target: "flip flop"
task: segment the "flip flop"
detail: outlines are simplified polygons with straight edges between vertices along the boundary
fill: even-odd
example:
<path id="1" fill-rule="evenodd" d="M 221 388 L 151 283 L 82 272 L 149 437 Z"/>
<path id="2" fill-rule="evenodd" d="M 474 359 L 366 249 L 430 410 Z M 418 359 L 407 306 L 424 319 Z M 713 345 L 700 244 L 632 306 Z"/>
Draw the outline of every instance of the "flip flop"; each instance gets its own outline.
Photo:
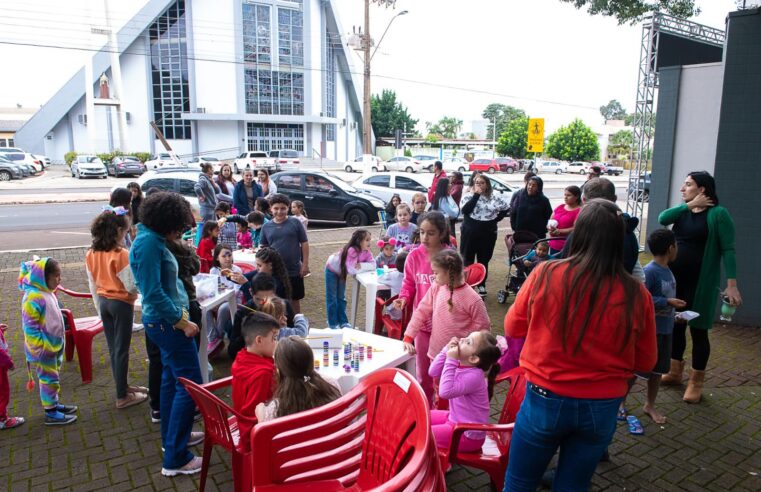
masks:
<path id="1" fill-rule="evenodd" d="M 143 393 L 147 394 L 149 392 L 148 388 L 141 386 L 130 386 L 132 385 L 128 386 L 127 391 L 129 393 Z"/>
<path id="2" fill-rule="evenodd" d="M 644 429 L 641 424 L 637 417 L 633 415 L 629 415 L 626 419 L 627 420 L 628 430 L 630 434 L 635 435 L 644 435 Z"/>
<path id="3" fill-rule="evenodd" d="M 118 401 L 116 404 L 116 409 L 123 409 L 142 403 L 148 399 L 148 395 L 143 393 L 127 393 L 126 401 L 120 404 Z"/>
<path id="4" fill-rule="evenodd" d="M 627 413 L 625 408 L 621 407 L 620 407 L 617 413 L 617 417 L 616 417 L 618 421 L 627 421 Z"/>

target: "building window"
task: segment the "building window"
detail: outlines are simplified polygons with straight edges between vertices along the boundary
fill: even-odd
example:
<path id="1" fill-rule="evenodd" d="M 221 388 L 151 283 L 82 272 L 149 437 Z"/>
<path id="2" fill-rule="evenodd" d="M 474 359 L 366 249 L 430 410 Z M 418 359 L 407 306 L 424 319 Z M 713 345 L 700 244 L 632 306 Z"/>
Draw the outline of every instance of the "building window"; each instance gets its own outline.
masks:
<path id="1" fill-rule="evenodd" d="M 281 72 L 257 69 L 245 69 L 244 80 L 246 95 L 246 112 L 253 114 L 304 115 L 304 74 L 299 72 Z"/>
<path id="2" fill-rule="evenodd" d="M 14 142 L 13 138 L 0 138 L 0 147 L 5 148 L 10 147 L 14 147 Z"/>
<path id="3" fill-rule="evenodd" d="M 303 67 L 304 63 L 303 19 L 303 15 L 301 11 L 292 9 L 282 8 L 278 8 L 278 43 L 279 63 L 292 66 Z"/>
<path id="4" fill-rule="evenodd" d="M 332 118 L 336 117 L 336 73 L 337 69 L 336 52 L 339 47 L 341 42 L 340 37 L 337 33 L 332 33 L 326 29 L 326 46 L 324 70 L 325 76 L 325 95 L 324 99 L 325 103 L 325 115 Z M 329 124 L 326 128 L 326 141 L 335 141 L 336 137 L 336 124 Z"/>
<path id="5" fill-rule="evenodd" d="M 267 64 L 271 63 L 271 44 L 270 21 L 270 7 L 265 5 L 243 3 L 243 28 L 244 58 L 245 62 L 262 63 Z"/>
<path id="6" fill-rule="evenodd" d="M 255 123 L 247 123 L 248 151 L 265 151 L 285 149 L 292 149 L 300 152 L 304 152 L 304 129 L 302 125 L 294 124 L 277 124 Z"/>
<path id="7" fill-rule="evenodd" d="M 190 111 L 186 41 L 185 6 L 184 0 L 178 0 L 163 13 L 149 29 L 151 49 L 152 79 L 154 119 L 166 139 L 191 139 L 190 121 L 182 120 L 181 113 Z"/>

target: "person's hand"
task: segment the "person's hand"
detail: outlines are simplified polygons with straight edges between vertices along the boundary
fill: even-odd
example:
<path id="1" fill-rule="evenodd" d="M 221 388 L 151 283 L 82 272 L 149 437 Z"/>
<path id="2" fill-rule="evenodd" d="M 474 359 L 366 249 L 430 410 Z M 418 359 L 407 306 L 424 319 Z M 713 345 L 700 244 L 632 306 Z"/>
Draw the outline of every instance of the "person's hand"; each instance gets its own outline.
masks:
<path id="1" fill-rule="evenodd" d="M 305 277 L 309 275 L 310 274 L 310 270 L 308 264 L 302 263 L 300 269 L 300 275 L 301 277 Z"/>
<path id="2" fill-rule="evenodd" d="M 417 354 L 416 353 L 416 351 L 414 345 L 406 342 L 403 343 L 404 347 L 404 350 L 411 355 Z"/>
<path id="3" fill-rule="evenodd" d="M 459 345 L 458 340 L 455 338 L 447 344 L 447 357 L 454 359 L 459 359 Z"/>
<path id="4" fill-rule="evenodd" d="M 688 203 L 688 209 L 702 208 L 706 208 L 713 207 L 715 204 L 711 198 L 707 197 L 704 193 L 700 193 Z"/>
<path id="5" fill-rule="evenodd" d="M 401 298 L 396 299 L 398 300 L 393 301 L 392 306 L 400 311 L 403 310 L 406 303 L 406 300 Z"/>
<path id="6" fill-rule="evenodd" d="M 727 297 L 730 304 L 736 307 L 742 305 L 742 298 L 739 291 L 737 287 L 733 285 L 728 285 L 726 289 L 724 290 L 723 295 Z"/>
<path id="7" fill-rule="evenodd" d="M 529 267 L 531 266 L 531 262 L 527 260 L 523 260 L 525 261 L 523 262 L 525 267 Z"/>
<path id="8" fill-rule="evenodd" d="M 238 272 L 231 272 L 233 273 L 229 276 L 230 280 L 240 285 L 246 284 L 247 280 L 244 275 Z"/>
<path id="9" fill-rule="evenodd" d="M 667 300 L 667 304 L 677 309 L 684 309 L 687 305 L 686 301 L 680 299 L 674 298 L 670 298 L 668 299 Z"/>
<path id="10" fill-rule="evenodd" d="M 220 227 L 224 226 L 226 222 L 227 219 L 224 217 L 222 217 L 218 219 L 217 222 L 219 226 Z"/>
<path id="11" fill-rule="evenodd" d="M 206 200 L 203 196 L 199 196 L 198 199 L 200 203 L 204 203 Z"/>
<path id="12" fill-rule="evenodd" d="M 191 338 L 195 337 L 199 333 L 200 329 L 196 324 L 191 321 L 185 319 L 181 319 L 178 323 L 174 325 L 175 328 L 183 331 L 186 337 Z"/>

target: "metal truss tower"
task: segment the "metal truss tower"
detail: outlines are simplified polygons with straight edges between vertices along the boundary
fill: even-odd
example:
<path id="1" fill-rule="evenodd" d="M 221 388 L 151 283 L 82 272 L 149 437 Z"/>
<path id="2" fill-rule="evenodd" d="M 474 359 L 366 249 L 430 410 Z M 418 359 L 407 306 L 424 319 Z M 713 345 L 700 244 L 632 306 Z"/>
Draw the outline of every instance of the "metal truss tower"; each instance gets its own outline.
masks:
<path id="1" fill-rule="evenodd" d="M 724 46 L 725 31 L 713 28 L 661 13 L 655 12 L 644 19 L 641 40 L 641 49 L 633 134 L 633 165 L 630 170 L 627 198 L 627 214 L 639 218 L 639 226 L 635 232 L 639 239 L 644 222 L 644 211 L 647 198 L 643 192 L 644 188 L 641 177 L 647 170 L 647 165 L 652 153 L 651 146 L 655 124 L 654 117 L 654 105 L 658 87 L 658 50 L 660 37 L 662 33 L 717 46 Z"/>

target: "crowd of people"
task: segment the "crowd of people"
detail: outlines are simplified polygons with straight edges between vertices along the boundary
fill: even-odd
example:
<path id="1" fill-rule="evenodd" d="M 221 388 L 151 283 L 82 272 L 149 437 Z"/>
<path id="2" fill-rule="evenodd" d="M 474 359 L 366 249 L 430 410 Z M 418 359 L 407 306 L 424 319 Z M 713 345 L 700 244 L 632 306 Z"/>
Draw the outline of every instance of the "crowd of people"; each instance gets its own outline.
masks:
<path id="1" fill-rule="evenodd" d="M 637 374 L 648 382 L 644 412 L 660 424 L 667 420 L 655 407 L 660 384 L 682 384 L 687 330 L 692 338 L 692 368 L 683 400 L 699 403 L 710 350 L 708 334 L 714 318 L 722 261 L 728 280 L 723 295 L 734 306 L 743 302 L 736 281 L 733 222 L 727 210 L 720 206 L 713 178 L 706 172 L 689 173 L 681 189 L 683 204 L 660 213 L 659 220 L 666 228 L 651 232 L 647 242 L 654 259 L 642 269 L 634 229 L 638 223 L 617 208 L 614 183 L 594 176 L 581 187 L 567 186 L 562 204 L 552 209 L 539 176 L 527 172 L 523 189 L 515 192 L 510 203 L 494 192 L 487 176 L 475 172 L 467 186 L 458 172 L 449 178 L 437 162 L 430 194 L 414 194 L 411 205 L 394 196 L 387 210 L 388 227 L 376 243 L 368 229 L 354 229 L 348 242 L 328 258 L 324 267 L 326 324 L 331 328 L 351 328 L 346 313 L 346 278 L 366 269 L 384 269 L 380 279 L 397 298 L 387 307 L 390 316 L 411 308 L 412 315 L 403 333 L 403 349 L 415 356 L 417 378 L 429 402 L 433 434 L 439 448 L 448 449 L 456 423 L 488 423 L 495 375 L 520 364 L 529 382 L 513 434 L 505 491 L 536 490 L 555 452 L 561 450 L 553 480 L 558 489 L 585 490 L 613 435 L 618 419 L 629 417 L 623 404 Z M 201 382 L 199 325 L 207 323 L 210 358 L 221 352 L 228 338 L 234 408 L 252 420 L 239 422 L 243 437 L 254 424 L 320 406 L 342 396 L 338 384 L 314 371 L 312 350 L 303 339 L 309 332 L 309 321 L 301 311 L 310 269 L 307 209 L 278 192 L 264 170 L 256 182 L 248 169 L 239 183 L 225 164 L 217 176 L 205 164 L 196 189 L 202 221 L 197 224 L 187 201 L 177 194 L 130 186 L 113 191 L 110 202 L 91 223 L 92 243 L 84 262 L 95 307 L 103 323 L 118 410 L 149 401 L 152 422 L 160 423 L 164 476 L 198 473 L 202 460 L 188 449 L 203 441 L 203 433 L 192 431 L 197 409 L 177 378 Z M 77 420 L 77 406 L 60 403 L 60 374 L 66 326 L 55 292 L 61 281 L 61 267 L 54 258 L 29 260 L 21 266 L 22 318 L 30 388 L 37 382 L 46 425 L 69 425 Z M 529 274 L 504 319 L 505 338 L 495 336 L 484 299 L 486 279 L 474 288 L 466 283 L 465 267 L 478 261 L 488 268 L 496 244 L 498 223 L 509 215 L 511 227 L 544 239 L 521 263 Z M 224 305 L 203 321 L 193 279 L 200 272 L 208 272 L 236 294 L 237 313 Z M 138 292 L 149 365 L 147 387 L 129 383 L 128 370 Z M 0 336 L 0 404 L 8 398 L 7 370 L 13 366 L 4 338 Z M 256 271 L 246 273 L 232 261 L 235 249 L 256 247 Z M 460 451 L 478 451 L 484 443 L 484 432 L 468 431 L 461 437 Z M 1 406 L 0 429 L 21 425 L 24 419 L 7 415 Z M 701 314 L 688 322 L 676 316 L 677 309 Z M 200 232 L 197 248 L 187 241 L 196 226 Z M 458 253 L 455 225 L 461 219 Z"/>

